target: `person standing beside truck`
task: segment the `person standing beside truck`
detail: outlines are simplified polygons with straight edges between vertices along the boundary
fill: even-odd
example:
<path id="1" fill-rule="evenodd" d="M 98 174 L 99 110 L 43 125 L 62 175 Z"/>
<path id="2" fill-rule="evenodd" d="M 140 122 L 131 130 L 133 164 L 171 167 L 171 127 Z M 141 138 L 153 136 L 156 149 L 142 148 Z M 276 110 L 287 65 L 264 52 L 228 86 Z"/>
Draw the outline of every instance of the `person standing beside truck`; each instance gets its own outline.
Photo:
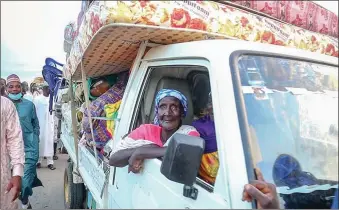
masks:
<path id="1" fill-rule="evenodd" d="M 1 186 L 0 205 L 0 209 L 17 209 L 17 203 L 13 201 L 15 201 L 18 197 L 20 193 L 25 160 L 24 157 L 24 147 L 21 128 L 19 118 L 16 109 L 14 105 L 8 98 L 1 96 L 1 150 L 0 154 L 1 158 Z M 10 167 L 11 164 L 12 170 Z"/>
<path id="2" fill-rule="evenodd" d="M 22 88 L 23 98 L 27 99 L 28 100 L 33 101 L 33 96 L 30 92 L 29 90 L 29 86 L 27 82 L 25 81 L 23 82 L 22 83 Z"/>
<path id="3" fill-rule="evenodd" d="M 34 99 L 34 103 L 36 107 L 37 114 L 39 121 L 40 129 L 41 127 L 40 134 L 40 139 L 39 152 L 40 156 L 37 165 L 38 168 L 42 167 L 41 166 L 42 158 L 45 157 L 47 158 L 47 164 L 49 169 L 51 170 L 55 170 L 53 158 L 54 152 L 54 114 L 49 113 L 49 96 L 50 92 L 48 83 L 44 81 L 43 88 L 43 95 L 38 96 Z"/>
<path id="4" fill-rule="evenodd" d="M 38 179 L 36 169 L 36 163 L 38 162 L 39 152 L 39 137 L 40 129 L 38 120 L 33 102 L 27 100 L 22 97 L 21 86 L 20 78 L 17 75 L 13 74 L 7 77 L 7 86 L 8 98 L 10 98 L 14 104 L 16 108 L 18 113 L 23 134 L 25 156 L 24 173 L 22 181 L 20 200 L 22 201 L 22 208 L 24 209 L 31 208 L 28 197 L 33 194 L 32 188 L 42 186 L 42 182 Z"/>
<path id="5" fill-rule="evenodd" d="M 41 94 L 39 92 L 38 89 L 37 84 L 35 83 L 31 83 L 30 88 L 30 92 L 32 93 L 33 99 Z"/>

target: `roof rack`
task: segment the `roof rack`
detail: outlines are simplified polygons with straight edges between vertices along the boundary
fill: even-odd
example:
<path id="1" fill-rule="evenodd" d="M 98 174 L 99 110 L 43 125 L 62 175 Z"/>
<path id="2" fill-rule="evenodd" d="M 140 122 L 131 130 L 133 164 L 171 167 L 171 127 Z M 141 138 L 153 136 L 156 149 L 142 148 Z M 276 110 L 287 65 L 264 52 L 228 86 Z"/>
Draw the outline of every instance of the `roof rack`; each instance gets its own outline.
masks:
<path id="1" fill-rule="evenodd" d="M 81 61 L 87 77 L 94 77 L 117 73 L 128 70 L 132 65 L 141 42 L 145 41 L 158 44 L 169 44 L 212 39 L 237 39 L 255 42 L 286 46 L 338 57 L 338 39 L 310 31 L 267 17 L 259 12 L 240 9 L 233 4 L 219 3 L 212 1 L 93 1 L 85 15 L 78 34 L 73 43 L 71 51 L 63 70 L 64 75 L 67 79 L 80 80 L 81 76 Z"/>
<path id="2" fill-rule="evenodd" d="M 235 39 L 225 35 L 211 33 L 189 29 L 171 28 L 155 26 L 128 24 L 118 23 L 103 26 L 93 37 L 83 54 L 82 59 L 85 72 L 87 77 L 95 77 L 118 73 L 124 71 L 129 70 L 137 54 L 141 42 L 146 41 L 157 44 L 168 44 L 194 41 L 212 39 Z M 69 77 L 72 73 L 72 79 L 77 80 L 81 79 L 81 66 L 73 63 L 72 68 L 76 69 L 73 73 L 69 72 L 65 72 Z"/>

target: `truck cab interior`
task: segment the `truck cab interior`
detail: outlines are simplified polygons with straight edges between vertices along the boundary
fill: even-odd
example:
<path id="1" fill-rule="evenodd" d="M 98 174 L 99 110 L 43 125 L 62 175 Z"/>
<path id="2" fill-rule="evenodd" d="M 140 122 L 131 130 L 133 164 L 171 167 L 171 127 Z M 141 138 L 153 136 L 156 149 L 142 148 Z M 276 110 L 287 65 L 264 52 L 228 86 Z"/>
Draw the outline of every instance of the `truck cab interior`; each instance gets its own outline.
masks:
<path id="1" fill-rule="evenodd" d="M 201 82 L 203 86 L 193 84 L 194 79 L 193 78 L 199 75 L 204 75 L 208 80 L 208 71 L 205 67 L 195 66 L 165 66 L 163 67 L 156 67 L 148 69 L 148 76 L 143 85 L 144 88 L 143 95 L 139 96 L 140 98 L 138 106 L 139 111 L 137 114 L 136 119 L 131 130 L 143 124 L 148 123 L 153 123 L 155 115 L 154 111 L 155 107 L 155 97 L 158 91 L 162 89 L 174 89 L 179 91 L 186 96 L 188 101 L 188 105 L 187 116 L 183 120 L 183 124 L 187 125 L 191 125 L 198 111 L 195 111 L 204 105 L 201 104 L 207 103 L 207 98 L 210 91 L 209 82 L 205 80 Z"/>

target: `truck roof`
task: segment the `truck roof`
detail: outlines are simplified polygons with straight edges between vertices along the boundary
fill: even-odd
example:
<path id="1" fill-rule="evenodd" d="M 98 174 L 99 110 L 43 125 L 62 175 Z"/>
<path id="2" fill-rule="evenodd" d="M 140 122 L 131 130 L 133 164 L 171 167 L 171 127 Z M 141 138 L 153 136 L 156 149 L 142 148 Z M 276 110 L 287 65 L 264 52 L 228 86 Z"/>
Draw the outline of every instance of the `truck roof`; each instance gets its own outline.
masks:
<path id="1" fill-rule="evenodd" d="M 290 57 L 295 59 L 306 60 L 311 61 L 317 63 L 323 63 L 328 65 L 337 66 L 339 65 L 338 59 L 332 56 L 321 54 L 317 54 L 310 52 L 305 51 L 298 49 L 296 50 L 292 48 L 283 48 L 283 46 L 277 46 L 265 44 L 257 43 L 253 43 L 249 46 L 247 41 L 239 40 L 232 41 L 230 40 L 208 40 L 204 41 L 195 41 L 191 42 L 174 44 L 169 47 L 164 48 L 163 45 L 153 49 L 150 49 L 143 59 L 146 60 L 161 60 L 174 59 L 177 57 L 187 58 L 188 59 L 194 57 L 203 57 L 207 59 L 215 59 L 218 55 L 218 58 L 223 59 L 222 62 L 230 59 L 225 57 L 226 53 L 228 55 L 237 50 L 242 49 L 246 49 L 245 55 L 250 52 L 254 54 L 259 50 L 265 50 L 265 54 L 257 54 L 263 56 L 268 55 L 272 56 L 276 55 L 287 59 Z M 223 49 L 225 53 L 224 54 L 220 53 L 216 54 L 213 52 L 217 51 L 220 52 L 221 49 Z M 277 47 L 282 49 L 277 49 Z"/>
<path id="2" fill-rule="evenodd" d="M 212 39 L 237 39 L 301 49 L 317 53 L 338 57 L 338 39 L 333 37 L 314 32 L 285 23 L 228 5 L 211 1 L 94 1 L 91 5 L 84 16 L 82 23 L 79 27 L 79 34 L 75 39 L 63 71 L 65 78 L 81 79 L 81 62 L 87 76 L 93 77 L 116 73 L 129 70 L 136 56 L 140 43 L 146 40 L 159 44 L 169 44 L 203 40 Z"/>

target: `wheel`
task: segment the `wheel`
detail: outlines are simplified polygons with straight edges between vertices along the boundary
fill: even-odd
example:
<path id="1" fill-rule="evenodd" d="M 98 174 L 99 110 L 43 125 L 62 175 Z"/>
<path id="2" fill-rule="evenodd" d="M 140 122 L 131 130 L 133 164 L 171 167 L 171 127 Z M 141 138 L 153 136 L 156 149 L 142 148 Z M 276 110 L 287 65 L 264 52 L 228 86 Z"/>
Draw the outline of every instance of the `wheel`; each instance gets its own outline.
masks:
<path id="1" fill-rule="evenodd" d="M 65 209 L 82 209 L 86 197 L 85 188 L 83 183 L 75 184 L 73 182 L 73 173 L 72 175 L 73 167 L 73 163 L 69 161 L 68 166 L 65 170 L 64 175 L 64 203 Z"/>

